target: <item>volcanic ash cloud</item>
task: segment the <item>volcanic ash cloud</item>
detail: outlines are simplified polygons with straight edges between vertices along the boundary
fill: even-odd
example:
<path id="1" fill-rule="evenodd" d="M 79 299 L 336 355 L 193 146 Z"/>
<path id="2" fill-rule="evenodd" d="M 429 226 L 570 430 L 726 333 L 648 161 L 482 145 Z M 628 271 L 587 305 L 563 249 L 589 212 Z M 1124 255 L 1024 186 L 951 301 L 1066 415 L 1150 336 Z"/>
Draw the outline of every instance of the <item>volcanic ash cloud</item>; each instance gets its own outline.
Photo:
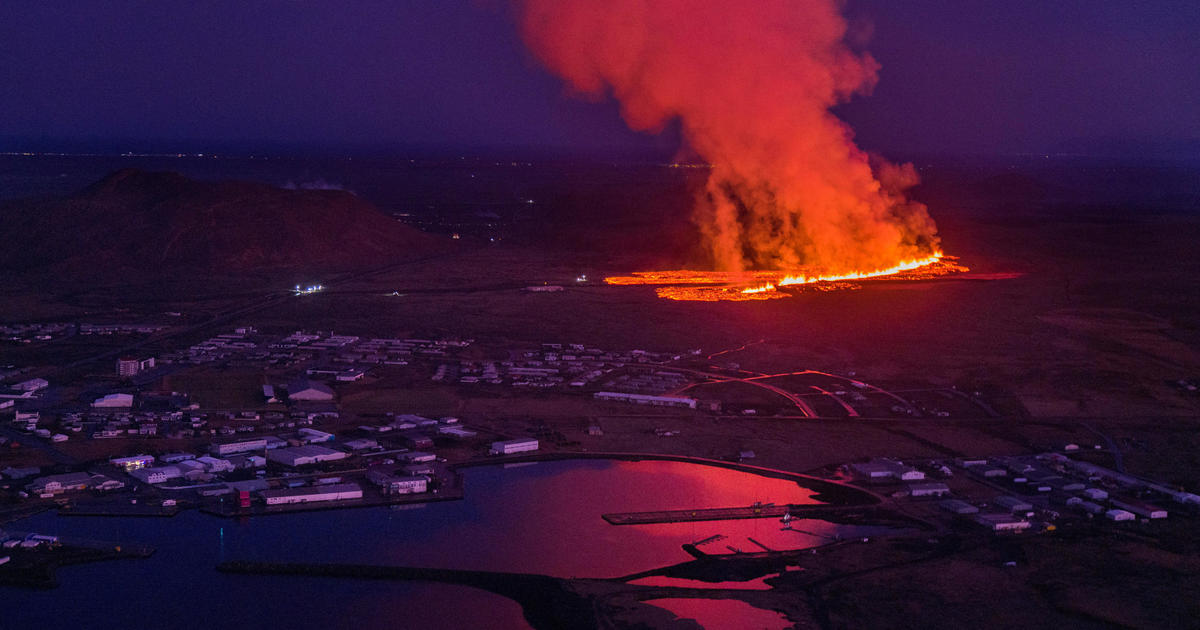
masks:
<path id="1" fill-rule="evenodd" d="M 718 270 L 805 269 L 827 273 L 875 270 L 930 256 L 938 250 L 936 227 L 923 205 L 906 199 L 903 192 L 918 181 L 911 165 L 895 165 L 870 157 L 854 144 L 852 130 L 830 112 L 830 108 L 874 87 L 879 66 L 869 54 L 854 51 L 846 44 L 847 24 L 831 0 L 755 0 L 751 2 L 705 0 L 518 0 L 517 9 L 524 38 L 536 57 L 580 92 L 598 98 L 609 92 L 619 100 L 625 120 L 634 129 L 654 132 L 677 117 L 689 147 L 711 164 L 711 172 L 697 204 L 696 218 Z"/>

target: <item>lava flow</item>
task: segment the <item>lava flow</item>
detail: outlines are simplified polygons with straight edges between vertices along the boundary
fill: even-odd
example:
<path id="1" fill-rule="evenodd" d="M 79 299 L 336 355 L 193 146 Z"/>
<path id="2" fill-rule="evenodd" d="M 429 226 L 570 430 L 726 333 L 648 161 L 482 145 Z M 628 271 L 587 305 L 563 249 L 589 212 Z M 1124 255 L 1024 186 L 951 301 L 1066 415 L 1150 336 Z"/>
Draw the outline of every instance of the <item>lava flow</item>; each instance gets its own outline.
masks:
<path id="1" fill-rule="evenodd" d="M 926 258 L 902 262 L 886 269 L 833 275 L 827 274 L 808 275 L 802 271 L 756 271 L 734 272 L 679 270 L 636 272 L 630 275 L 605 277 L 605 283 L 615 285 L 654 285 L 659 298 L 684 301 L 744 301 L 778 299 L 800 292 L 850 290 L 862 288 L 857 281 L 876 280 L 926 280 L 946 275 L 967 272 L 968 268 L 959 264 L 956 258 L 939 252 Z"/>

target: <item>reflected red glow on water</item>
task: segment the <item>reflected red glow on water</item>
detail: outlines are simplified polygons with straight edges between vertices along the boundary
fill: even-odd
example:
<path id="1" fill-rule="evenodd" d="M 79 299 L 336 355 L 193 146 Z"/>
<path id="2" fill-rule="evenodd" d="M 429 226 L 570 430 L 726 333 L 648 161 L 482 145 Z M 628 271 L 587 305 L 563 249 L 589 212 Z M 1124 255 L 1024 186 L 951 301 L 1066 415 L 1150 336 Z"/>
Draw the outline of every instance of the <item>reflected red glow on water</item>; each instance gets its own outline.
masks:
<path id="1" fill-rule="evenodd" d="M 771 630 L 784 630 L 792 627 L 792 623 L 781 613 L 754 607 L 740 600 L 728 599 L 701 599 L 668 598 L 647 600 L 643 603 L 668 610 L 679 618 L 696 620 L 705 630 L 742 630 L 748 628 Z"/>

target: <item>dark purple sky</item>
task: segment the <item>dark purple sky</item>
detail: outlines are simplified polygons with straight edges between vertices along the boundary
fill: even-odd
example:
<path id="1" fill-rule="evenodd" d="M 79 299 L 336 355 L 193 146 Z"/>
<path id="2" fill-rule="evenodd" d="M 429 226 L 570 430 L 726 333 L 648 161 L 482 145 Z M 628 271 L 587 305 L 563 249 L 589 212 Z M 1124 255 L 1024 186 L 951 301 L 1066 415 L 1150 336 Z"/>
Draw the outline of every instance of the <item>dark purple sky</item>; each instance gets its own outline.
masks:
<path id="1" fill-rule="evenodd" d="M 501 0 L 316 1 L 148 0 L 69 2 L 0 2 L 0 150 L 53 149 L 159 150 L 221 148 L 260 150 L 292 146 L 511 147 L 636 150 L 673 147 L 671 138 L 648 138 L 626 131 L 613 104 L 582 102 L 565 97 L 561 83 L 538 68 L 525 51 Z M 1200 4 L 1191 0 L 1104 2 L 1091 0 L 849 0 L 848 15 L 874 26 L 869 48 L 884 67 L 875 93 L 838 110 L 856 128 L 861 145 L 893 153 L 936 152 L 979 154 L 1102 150 L 1121 152 L 1195 151 L 1200 144 Z"/>

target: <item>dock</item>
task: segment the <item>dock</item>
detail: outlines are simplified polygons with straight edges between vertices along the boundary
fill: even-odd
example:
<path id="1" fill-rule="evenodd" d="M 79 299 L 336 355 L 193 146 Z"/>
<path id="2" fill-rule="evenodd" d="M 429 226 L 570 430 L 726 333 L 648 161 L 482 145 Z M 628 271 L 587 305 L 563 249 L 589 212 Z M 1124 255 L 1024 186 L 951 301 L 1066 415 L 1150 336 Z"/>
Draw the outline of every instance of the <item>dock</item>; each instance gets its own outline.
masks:
<path id="1" fill-rule="evenodd" d="M 636 512 L 609 513 L 601 515 L 603 519 L 613 525 L 635 525 L 765 518 L 780 518 L 789 512 L 795 519 L 822 518 L 838 515 L 863 514 L 870 512 L 873 506 L 842 506 L 821 504 L 819 505 L 757 505 L 742 507 L 706 508 Z"/>

